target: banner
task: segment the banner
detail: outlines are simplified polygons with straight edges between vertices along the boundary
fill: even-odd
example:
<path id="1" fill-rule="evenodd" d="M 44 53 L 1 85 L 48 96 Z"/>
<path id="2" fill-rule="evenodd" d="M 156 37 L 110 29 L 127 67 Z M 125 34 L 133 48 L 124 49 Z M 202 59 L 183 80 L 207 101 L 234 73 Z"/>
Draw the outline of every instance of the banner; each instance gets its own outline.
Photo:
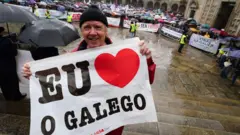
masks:
<path id="1" fill-rule="evenodd" d="M 30 133 L 31 135 L 42 134 L 71 135 L 103 135 L 123 125 L 157 121 L 156 112 L 152 95 L 151 87 L 149 83 L 148 66 L 147 68 L 146 57 L 141 55 L 138 43 L 139 39 L 135 38 L 133 39 L 129 39 L 122 44 L 111 45 L 77 52 L 41 60 L 30 63 L 31 70 L 33 74 L 30 79 L 31 111 L 31 126 Z"/>
<path id="2" fill-rule="evenodd" d="M 171 38 L 173 38 L 177 40 L 181 40 L 180 39 L 182 35 L 182 30 L 180 29 L 169 26 L 163 26 L 160 30 L 161 34 L 162 34 Z"/>
<path id="3" fill-rule="evenodd" d="M 160 26 L 160 24 L 156 24 L 144 23 L 139 23 L 138 21 L 137 25 L 138 23 L 138 30 L 143 31 L 153 32 L 157 32 Z M 129 20 L 124 20 L 124 27 L 126 28 L 130 28 L 131 21 Z"/>
<path id="4" fill-rule="evenodd" d="M 107 19 L 109 26 L 115 27 L 119 27 L 120 22 L 120 18 L 117 18 L 107 17 Z"/>
<path id="5" fill-rule="evenodd" d="M 192 34 L 192 35 L 189 42 L 190 45 L 197 48 L 205 51 L 208 52 L 215 54 L 216 54 L 217 51 L 219 46 L 219 40 L 215 40 L 210 38 L 206 38 L 200 35 L 194 34 Z"/>
<path id="6" fill-rule="evenodd" d="M 80 17 L 82 13 L 80 12 L 69 12 L 70 15 L 72 15 L 72 21 L 77 21 L 77 23 L 80 19 Z"/>

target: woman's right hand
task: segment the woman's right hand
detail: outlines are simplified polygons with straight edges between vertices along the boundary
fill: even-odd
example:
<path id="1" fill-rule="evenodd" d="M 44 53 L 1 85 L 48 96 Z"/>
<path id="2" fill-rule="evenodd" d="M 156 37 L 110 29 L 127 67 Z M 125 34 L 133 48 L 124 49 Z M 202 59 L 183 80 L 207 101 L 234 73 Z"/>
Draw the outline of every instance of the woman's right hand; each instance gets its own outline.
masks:
<path id="1" fill-rule="evenodd" d="M 29 79 L 32 74 L 31 70 L 30 72 L 30 67 L 28 63 L 25 63 L 22 69 L 22 73 L 25 78 Z"/>

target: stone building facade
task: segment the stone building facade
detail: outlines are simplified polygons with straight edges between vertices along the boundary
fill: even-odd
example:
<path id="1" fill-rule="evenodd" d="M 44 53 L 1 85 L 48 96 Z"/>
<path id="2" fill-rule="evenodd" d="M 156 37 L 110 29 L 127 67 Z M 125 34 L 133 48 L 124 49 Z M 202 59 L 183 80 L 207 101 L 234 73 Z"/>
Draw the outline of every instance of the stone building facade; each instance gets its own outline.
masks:
<path id="1" fill-rule="evenodd" d="M 233 10 L 229 19 L 226 27 L 226 31 L 231 34 L 234 35 L 240 36 L 240 0 L 237 0 L 236 3 L 236 4 Z"/>
<path id="2" fill-rule="evenodd" d="M 142 7 L 154 9 L 159 9 L 159 8 L 164 11 L 170 11 L 181 12 L 184 16 L 186 18 L 193 18 L 198 22 L 202 24 L 208 24 L 212 27 L 214 27 L 220 29 L 225 28 L 227 32 L 228 32 L 235 35 L 240 35 L 240 0 L 104 0 L 104 2 L 109 2 L 121 4 L 130 4 L 138 7 Z"/>
<path id="3" fill-rule="evenodd" d="M 228 32 L 232 34 L 239 35 L 239 31 L 240 27 L 239 28 L 240 20 L 240 0 L 188 0 L 187 7 L 185 13 L 185 18 L 193 18 L 198 22 L 202 24 L 208 24 L 212 27 L 214 27 L 220 29 L 225 28 L 227 32 Z"/>
<path id="4" fill-rule="evenodd" d="M 163 11 L 170 10 L 177 12 L 179 11 L 183 13 L 184 13 L 187 5 L 187 0 L 104 0 L 104 2 L 111 3 L 109 2 L 115 3 L 117 2 L 119 4 L 130 4 L 138 7 L 142 7 L 154 9 L 159 9 L 159 8 L 163 10 Z"/>

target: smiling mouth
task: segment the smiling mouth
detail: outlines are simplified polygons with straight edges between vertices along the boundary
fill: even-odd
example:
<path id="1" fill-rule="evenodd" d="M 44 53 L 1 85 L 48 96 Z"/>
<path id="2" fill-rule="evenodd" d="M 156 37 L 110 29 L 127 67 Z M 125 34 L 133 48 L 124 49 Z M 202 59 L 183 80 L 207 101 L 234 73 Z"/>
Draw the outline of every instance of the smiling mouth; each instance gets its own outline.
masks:
<path id="1" fill-rule="evenodd" d="M 99 38 L 90 37 L 89 39 L 88 37 L 88 40 L 93 41 L 95 41 L 99 39 Z"/>

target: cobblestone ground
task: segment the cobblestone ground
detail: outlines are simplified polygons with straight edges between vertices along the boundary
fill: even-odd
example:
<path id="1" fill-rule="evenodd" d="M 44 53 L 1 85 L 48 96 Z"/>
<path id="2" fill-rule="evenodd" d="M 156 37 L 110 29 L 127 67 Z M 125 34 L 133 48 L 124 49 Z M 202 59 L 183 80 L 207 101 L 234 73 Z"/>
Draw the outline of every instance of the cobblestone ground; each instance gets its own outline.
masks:
<path id="1" fill-rule="evenodd" d="M 152 48 L 154 61 L 157 65 L 155 80 L 154 84 L 152 85 L 153 95 L 157 111 L 158 119 L 158 123 L 150 123 L 131 125 L 125 126 L 124 135 L 236 135 L 240 134 L 240 99 L 239 95 L 240 87 L 239 82 L 234 87 L 230 85 L 230 80 L 223 79 L 219 77 L 219 70 L 216 65 L 215 58 L 211 55 L 186 45 L 182 54 L 175 53 L 178 47 L 178 43 L 171 41 L 164 37 L 151 33 L 141 32 L 137 34 L 143 40 Z M 17 102 L 6 102 L 0 97 L 0 134 L 15 135 L 17 134 L 22 135 L 28 134 L 30 121 L 29 117 L 30 111 L 30 104 L 28 100 Z M 109 29 L 109 34 L 113 39 L 113 41 L 119 41 L 126 38 L 129 30 Z M 64 48 L 60 48 L 60 50 L 70 50 L 75 47 L 78 41 Z"/>

